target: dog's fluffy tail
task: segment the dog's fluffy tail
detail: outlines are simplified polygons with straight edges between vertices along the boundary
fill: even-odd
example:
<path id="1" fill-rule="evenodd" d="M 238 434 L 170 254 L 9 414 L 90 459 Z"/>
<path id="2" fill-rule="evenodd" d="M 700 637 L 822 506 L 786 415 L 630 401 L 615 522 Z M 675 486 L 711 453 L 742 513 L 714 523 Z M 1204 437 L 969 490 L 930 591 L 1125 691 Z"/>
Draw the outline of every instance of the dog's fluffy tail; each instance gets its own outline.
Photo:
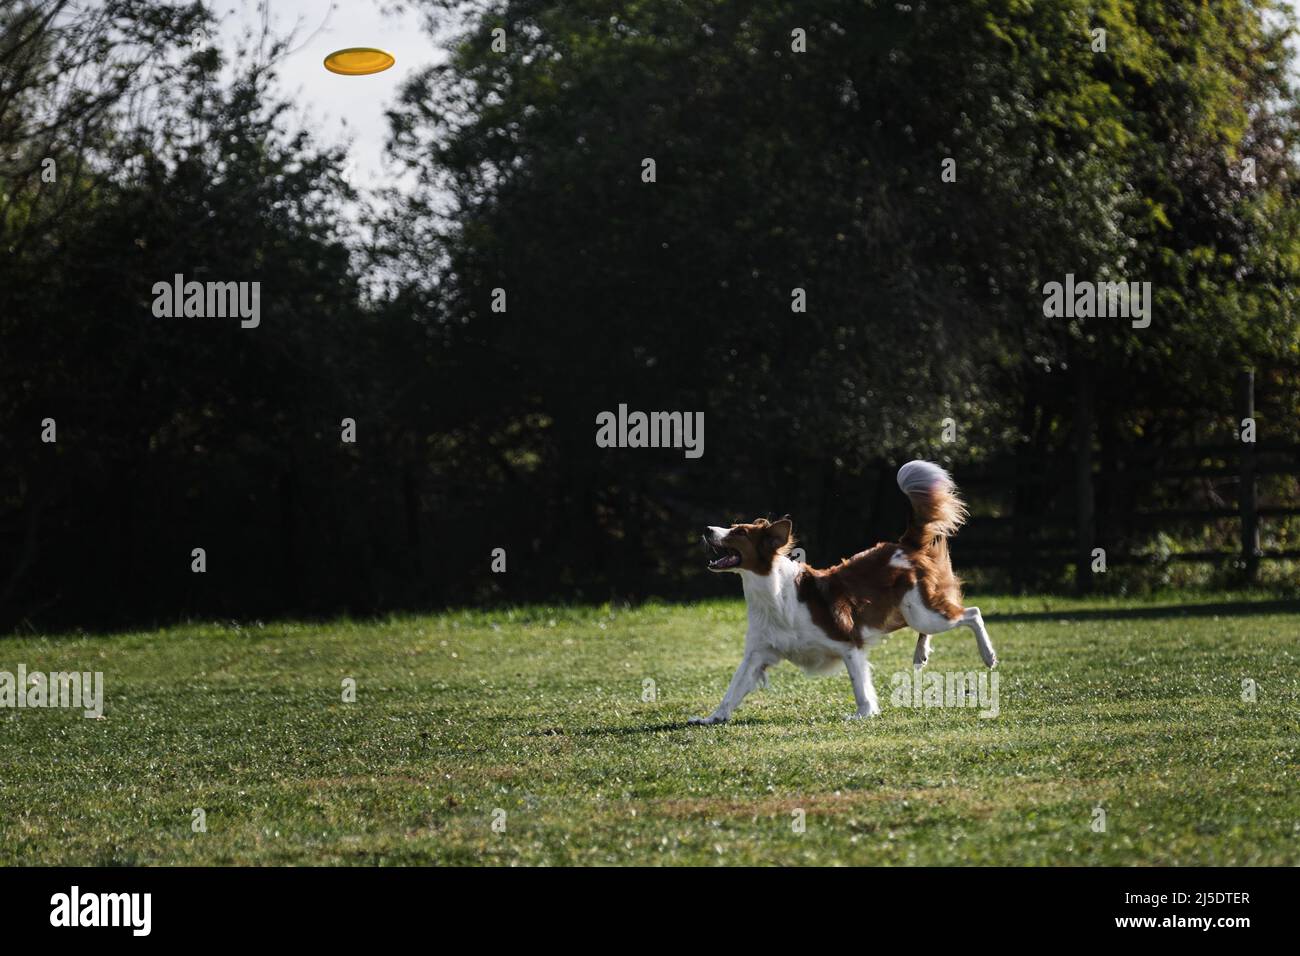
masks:
<path id="1" fill-rule="evenodd" d="M 942 468 L 930 462 L 917 460 L 903 464 L 897 475 L 898 486 L 911 502 L 913 516 L 900 542 L 907 548 L 925 549 L 938 540 L 954 535 L 966 519 L 967 511 L 949 474 Z"/>

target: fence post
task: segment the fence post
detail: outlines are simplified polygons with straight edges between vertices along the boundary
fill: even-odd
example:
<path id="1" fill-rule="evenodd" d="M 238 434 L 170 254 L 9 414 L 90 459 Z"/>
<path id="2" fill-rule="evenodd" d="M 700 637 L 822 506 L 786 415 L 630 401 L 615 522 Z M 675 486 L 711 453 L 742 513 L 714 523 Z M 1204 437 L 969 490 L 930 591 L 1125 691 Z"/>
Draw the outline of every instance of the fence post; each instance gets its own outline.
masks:
<path id="1" fill-rule="evenodd" d="M 1247 583 L 1254 583 L 1257 577 L 1260 558 L 1260 546 L 1257 507 L 1256 469 L 1257 461 L 1256 440 L 1240 442 L 1239 461 L 1239 506 L 1241 525 L 1241 544 L 1244 573 Z M 1238 418 L 1237 426 L 1239 441 L 1247 419 L 1254 419 L 1254 370 L 1243 370 L 1238 373 L 1237 390 Z M 1258 439 L 1253 427 L 1251 439 Z"/>
<path id="2" fill-rule="evenodd" d="M 1030 577 L 1028 573 L 1031 559 L 1029 552 L 1029 521 L 1027 497 L 1027 487 L 1023 477 L 1030 472 L 1026 465 L 1027 454 L 1023 447 L 1017 449 L 1015 460 L 1016 470 L 1013 487 L 1012 508 L 1012 535 L 1010 560 L 1011 568 L 1011 583 L 1013 594 L 1024 594 Z"/>
<path id="3" fill-rule="evenodd" d="M 1076 566 L 1075 581 L 1076 589 L 1080 594 L 1089 592 L 1093 583 L 1091 567 L 1094 542 L 1094 500 L 1092 447 L 1093 417 L 1093 398 L 1091 381 L 1086 366 L 1080 365 L 1076 379 L 1075 424 L 1075 481 L 1076 503 Z"/>
<path id="4" fill-rule="evenodd" d="M 1050 464 L 1037 450 L 1031 455 L 1030 439 L 1035 433 L 1036 414 L 1038 403 L 1035 396 L 1026 393 L 1021 400 L 1020 425 L 1021 441 L 1017 443 L 1014 456 L 1015 474 L 1013 488 L 1012 510 L 1011 577 L 1013 593 L 1024 594 L 1034 578 L 1034 569 L 1031 534 L 1037 509 L 1034 491 L 1027 476 L 1038 475 Z M 1025 381 L 1033 381 L 1027 374 Z"/>
<path id="5" fill-rule="evenodd" d="M 295 506 L 296 484 L 293 470 L 296 462 L 292 461 L 280 472 L 277 485 L 280 525 L 281 572 L 284 591 L 290 601 L 296 603 L 299 599 L 299 562 L 297 552 L 297 527 Z"/>

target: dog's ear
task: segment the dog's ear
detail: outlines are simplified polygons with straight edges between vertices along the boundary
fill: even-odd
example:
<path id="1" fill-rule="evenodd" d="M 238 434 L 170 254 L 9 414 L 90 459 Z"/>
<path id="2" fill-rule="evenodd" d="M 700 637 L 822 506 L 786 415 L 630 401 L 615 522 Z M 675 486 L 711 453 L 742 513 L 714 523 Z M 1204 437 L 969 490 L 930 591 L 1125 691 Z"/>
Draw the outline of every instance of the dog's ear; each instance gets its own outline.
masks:
<path id="1" fill-rule="evenodd" d="M 769 524 L 766 530 L 766 537 L 771 548 L 775 551 L 785 546 L 790 542 L 792 531 L 792 520 L 787 516 Z"/>

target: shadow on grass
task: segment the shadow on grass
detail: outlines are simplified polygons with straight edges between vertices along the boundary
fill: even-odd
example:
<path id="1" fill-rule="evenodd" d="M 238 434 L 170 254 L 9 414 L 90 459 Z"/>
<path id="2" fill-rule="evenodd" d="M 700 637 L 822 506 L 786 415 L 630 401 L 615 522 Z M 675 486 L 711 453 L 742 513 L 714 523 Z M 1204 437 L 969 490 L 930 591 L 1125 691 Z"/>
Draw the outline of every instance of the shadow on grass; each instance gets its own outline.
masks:
<path id="1" fill-rule="evenodd" d="M 607 736 L 631 736 L 656 733 L 675 730 L 690 729 L 703 733 L 718 727 L 757 725 L 764 722 L 758 720 L 741 718 L 730 720 L 724 724 L 704 726 L 690 725 L 687 720 L 640 725 L 607 727 L 589 727 L 569 729 L 555 727 L 529 732 L 527 736 L 545 737 L 550 736 L 596 737 Z"/>
<path id="2" fill-rule="evenodd" d="M 986 615 L 988 622 L 1022 622 L 1067 620 L 1071 621 L 1153 619 L 1191 617 L 1234 616 L 1292 613 L 1300 614 L 1300 600 L 1271 600 L 1267 601 L 1240 601 L 1148 607 L 1119 608 L 1065 609 L 1054 611 L 1011 612 Z"/>

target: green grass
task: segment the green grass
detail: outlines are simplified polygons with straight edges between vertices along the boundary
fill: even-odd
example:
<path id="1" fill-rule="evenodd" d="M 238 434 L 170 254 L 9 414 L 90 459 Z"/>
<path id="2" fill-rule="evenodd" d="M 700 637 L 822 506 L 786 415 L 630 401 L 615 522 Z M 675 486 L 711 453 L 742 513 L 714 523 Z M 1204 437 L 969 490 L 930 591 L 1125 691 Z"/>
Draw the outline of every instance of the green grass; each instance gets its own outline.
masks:
<path id="1" fill-rule="evenodd" d="M 103 671 L 107 706 L 102 721 L 67 710 L 0 710 L 0 862 L 7 864 L 1295 864 L 1299 862 L 1300 614 L 1275 602 L 1212 607 L 1215 598 L 1133 600 L 979 599 L 1000 656 L 1000 717 L 982 720 L 974 709 L 903 709 L 890 703 L 890 675 L 910 668 L 913 634 L 901 631 L 872 654 L 884 715 L 846 723 L 853 702 L 847 677 L 808 678 L 787 664 L 722 727 L 682 726 L 717 703 L 741 652 L 744 610 L 740 600 L 628 610 L 544 608 L 459 613 L 367 623 L 194 626 L 110 636 L 19 637 L 0 640 L 0 669 Z M 963 630 L 936 638 L 931 670 L 980 670 L 974 640 Z M 340 701 L 345 676 L 358 683 L 357 703 Z M 207 833 L 191 832 L 192 809 L 206 810 Z M 1258 682 L 1257 702 L 1242 702 L 1242 678 Z M 1093 807 L 1106 810 L 1106 832 L 1092 832 Z M 658 700 L 642 701 L 645 679 L 655 681 Z M 506 811 L 504 833 L 491 828 L 497 808 Z M 806 815 L 806 832 L 793 832 L 795 810 Z"/>

